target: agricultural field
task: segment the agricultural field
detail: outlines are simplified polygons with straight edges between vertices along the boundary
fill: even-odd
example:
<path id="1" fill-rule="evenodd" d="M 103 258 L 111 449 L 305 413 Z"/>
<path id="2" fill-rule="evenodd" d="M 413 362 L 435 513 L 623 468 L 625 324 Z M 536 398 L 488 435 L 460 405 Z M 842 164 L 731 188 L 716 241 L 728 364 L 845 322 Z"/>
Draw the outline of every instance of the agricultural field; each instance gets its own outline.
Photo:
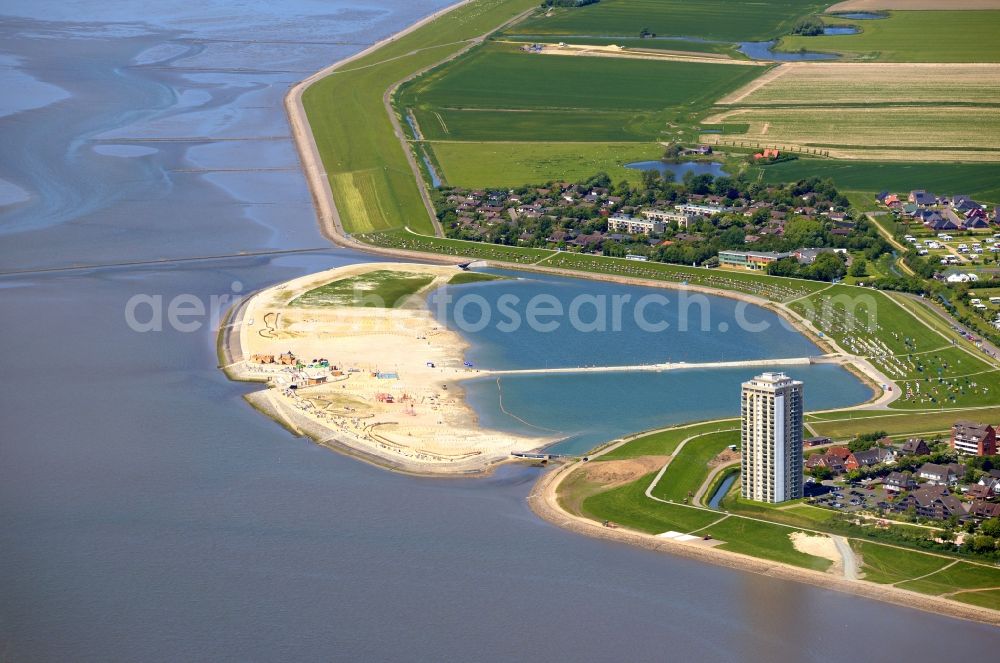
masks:
<path id="1" fill-rule="evenodd" d="M 824 16 L 824 22 L 830 25 L 855 25 L 861 29 L 861 33 L 850 35 L 820 36 L 787 36 L 782 38 L 776 48 L 783 51 L 805 50 L 841 54 L 848 58 L 876 62 L 1000 62 L 1000 45 L 994 37 L 1000 16 L 998 11 L 892 11 L 886 19 L 872 20 L 855 20 Z"/>
<path id="2" fill-rule="evenodd" d="M 470 142 L 427 142 L 441 168 L 440 173 L 450 185 L 468 188 L 513 187 L 528 184 L 540 184 L 555 180 L 575 181 L 593 176 L 597 172 L 607 172 L 615 182 L 624 179 L 634 182 L 641 180 L 641 171 L 623 167 L 627 163 L 658 158 L 662 149 L 657 145 L 648 143 Z"/>
<path id="3" fill-rule="evenodd" d="M 636 113 L 628 111 L 594 110 L 584 113 L 574 110 L 531 110 L 418 108 L 413 110 L 423 138 L 429 141 L 458 141 L 471 142 L 508 141 L 550 141 L 610 143 L 626 141 L 648 141 L 668 131 L 665 117 L 660 113 Z M 655 147 L 646 142 L 646 148 L 650 154 L 658 155 Z"/>
<path id="4" fill-rule="evenodd" d="M 843 0 L 828 8 L 827 12 L 845 12 L 883 10 L 973 10 L 1000 9 L 1000 0 Z"/>
<path id="5" fill-rule="evenodd" d="M 384 92 L 398 81 L 459 51 L 465 40 L 482 35 L 534 5 L 534 0 L 480 0 L 456 9 L 435 22 L 424 26 L 345 66 L 336 73 L 316 81 L 304 92 L 302 101 L 345 228 L 349 232 L 368 232 L 409 225 L 428 232 L 433 228 L 422 202 L 418 186 L 382 101 Z"/>
<path id="6" fill-rule="evenodd" d="M 797 108 L 743 108 L 719 113 L 705 120 L 703 124 L 724 123 L 745 123 L 749 125 L 745 135 L 722 138 L 714 134 L 702 135 L 702 141 L 719 144 L 734 144 L 744 139 L 756 145 L 766 145 L 787 151 L 820 150 L 825 157 L 885 160 L 927 160 L 1000 161 L 1000 115 L 975 108 L 957 106 L 949 107 L 879 106 L 875 107 L 842 107 L 834 109 L 809 107 Z"/>
<path id="7" fill-rule="evenodd" d="M 583 112 L 597 110 L 657 111 L 667 107 L 703 106 L 730 90 L 763 73 L 763 68 L 724 64 L 642 60 L 596 57 L 561 57 L 527 53 L 510 44 L 489 44 L 416 80 L 399 92 L 398 103 L 406 107 L 514 109 L 573 109 Z"/>
<path id="8" fill-rule="evenodd" d="M 503 41 L 523 43 L 563 43 L 573 45 L 593 45 L 602 46 L 615 45 L 630 49 L 659 50 L 689 54 L 711 54 L 724 55 L 735 58 L 746 58 L 732 44 L 721 42 L 697 41 L 665 37 L 649 38 L 627 37 L 573 36 L 559 36 L 555 38 L 551 35 L 504 35 Z"/>
<path id="9" fill-rule="evenodd" d="M 729 0 L 603 0 L 596 4 L 574 9 L 541 10 L 529 19 L 509 28 L 509 34 L 542 35 L 583 35 L 638 36 L 641 30 L 645 29 L 657 35 L 691 37 L 727 41 L 766 40 L 787 33 L 799 19 L 824 9 L 830 3 L 813 0 L 762 0 L 752 3 L 741 3 L 737 6 Z"/>
<path id="10" fill-rule="evenodd" d="M 563 57 L 526 53 L 513 43 L 490 43 L 451 63 L 431 71 L 402 87 L 395 99 L 396 107 L 415 117 L 424 146 L 430 148 L 444 181 L 450 185 L 477 188 L 581 179 L 603 170 L 616 179 L 638 180 L 642 173 L 622 169 L 624 163 L 658 157 L 663 149 L 653 141 L 695 139 L 694 121 L 716 98 L 762 74 L 767 68 L 713 63 L 644 60 L 583 56 Z"/>
<path id="11" fill-rule="evenodd" d="M 981 103 L 1000 104 L 1000 63 L 937 63 L 881 64 L 825 62 L 793 62 L 783 64 L 718 101 L 720 105 L 822 105 L 841 104 L 846 105 L 916 103 L 938 105 L 956 99 L 956 90 L 961 90 L 960 97 L 963 104 Z"/>
<path id="12" fill-rule="evenodd" d="M 801 158 L 768 166 L 754 168 L 764 182 L 773 183 L 795 181 L 811 177 L 832 178 L 839 189 L 845 191 L 860 191 L 876 193 L 882 191 L 905 192 L 916 189 L 965 193 L 983 201 L 1000 201 L 1000 163 L 948 163 L 864 161 L 842 161 Z"/>

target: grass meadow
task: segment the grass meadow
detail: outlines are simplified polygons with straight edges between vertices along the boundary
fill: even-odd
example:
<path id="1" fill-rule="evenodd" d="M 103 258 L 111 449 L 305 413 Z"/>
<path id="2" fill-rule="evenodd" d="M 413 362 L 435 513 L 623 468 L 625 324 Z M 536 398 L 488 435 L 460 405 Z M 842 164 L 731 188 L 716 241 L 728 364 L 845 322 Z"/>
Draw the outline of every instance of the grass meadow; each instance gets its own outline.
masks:
<path id="1" fill-rule="evenodd" d="M 845 161 L 802 158 L 756 169 L 764 181 L 770 183 L 794 181 L 811 177 L 832 178 L 839 190 L 874 192 L 884 191 L 905 192 L 914 189 L 922 189 L 944 192 L 962 192 L 985 201 L 1000 201 L 1000 164 L 898 162 L 876 161 Z"/>
<path id="2" fill-rule="evenodd" d="M 512 27 L 509 32 L 513 34 L 638 36 L 644 28 L 657 35 L 694 37 L 727 41 L 765 40 L 787 33 L 799 18 L 824 10 L 830 3 L 816 0 L 761 0 L 751 3 L 734 3 L 729 0 L 602 0 L 597 4 L 575 9 L 564 9 L 537 13 L 530 19 Z"/>
<path id="3" fill-rule="evenodd" d="M 642 171 L 624 168 L 625 163 L 659 158 L 663 148 L 653 143 L 482 142 L 434 142 L 428 144 L 433 151 L 445 181 L 451 185 L 468 188 L 513 187 L 528 184 L 540 184 L 555 180 L 574 181 L 587 178 L 598 172 L 607 172 L 615 182 L 625 179 L 634 182 L 640 181 Z"/>
<path id="4" fill-rule="evenodd" d="M 882 62 L 1000 62 L 1000 43 L 995 38 L 1000 11 L 892 11 L 887 19 L 857 21 L 824 16 L 824 22 L 831 25 L 856 25 L 862 30 L 859 34 L 831 36 L 789 36 L 782 38 L 776 48 L 785 51 L 804 50 L 839 53 L 854 59 Z"/>
<path id="5" fill-rule="evenodd" d="M 463 47 L 462 41 L 485 33 L 534 5 L 534 0 L 479 0 L 454 10 L 440 19 L 390 43 L 311 85 L 303 94 L 303 103 L 346 230 L 352 233 L 368 232 L 410 225 L 429 232 L 432 227 L 421 200 L 418 186 L 382 102 L 383 93 L 394 83 L 449 56 Z"/>

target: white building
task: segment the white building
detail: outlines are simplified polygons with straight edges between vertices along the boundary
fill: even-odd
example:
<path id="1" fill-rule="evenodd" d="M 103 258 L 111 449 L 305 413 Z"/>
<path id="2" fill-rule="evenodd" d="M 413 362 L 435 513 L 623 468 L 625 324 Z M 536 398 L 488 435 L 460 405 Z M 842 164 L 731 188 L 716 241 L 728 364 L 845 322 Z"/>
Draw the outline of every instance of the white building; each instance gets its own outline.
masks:
<path id="1" fill-rule="evenodd" d="M 772 503 L 801 498 L 803 494 L 803 413 L 802 382 L 793 380 L 782 373 L 766 372 L 743 384 L 741 405 L 742 423 L 741 432 L 742 452 L 741 475 L 741 494 L 746 499 Z"/>
<path id="2" fill-rule="evenodd" d="M 662 222 L 666 225 L 672 221 L 677 223 L 678 227 L 683 228 L 688 228 L 691 222 L 699 218 L 697 215 L 675 211 L 650 209 L 641 211 L 642 216 L 647 219 Z"/>
<path id="3" fill-rule="evenodd" d="M 608 230 L 614 232 L 623 232 L 631 234 L 638 234 L 661 233 L 665 230 L 666 226 L 664 222 L 653 219 L 639 218 L 627 215 L 614 215 L 608 218 Z"/>

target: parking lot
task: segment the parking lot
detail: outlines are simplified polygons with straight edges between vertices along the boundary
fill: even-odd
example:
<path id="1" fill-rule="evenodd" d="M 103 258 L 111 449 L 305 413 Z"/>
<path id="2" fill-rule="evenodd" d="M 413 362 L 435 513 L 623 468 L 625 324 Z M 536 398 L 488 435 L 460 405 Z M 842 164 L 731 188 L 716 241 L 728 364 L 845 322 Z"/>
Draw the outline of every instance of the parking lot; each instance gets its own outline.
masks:
<path id="1" fill-rule="evenodd" d="M 880 508 L 887 509 L 886 494 L 884 488 L 880 485 L 870 488 L 861 485 L 853 486 L 836 484 L 832 481 L 825 481 L 821 483 L 807 483 L 805 487 L 805 495 L 813 504 L 846 512 L 875 511 Z"/>

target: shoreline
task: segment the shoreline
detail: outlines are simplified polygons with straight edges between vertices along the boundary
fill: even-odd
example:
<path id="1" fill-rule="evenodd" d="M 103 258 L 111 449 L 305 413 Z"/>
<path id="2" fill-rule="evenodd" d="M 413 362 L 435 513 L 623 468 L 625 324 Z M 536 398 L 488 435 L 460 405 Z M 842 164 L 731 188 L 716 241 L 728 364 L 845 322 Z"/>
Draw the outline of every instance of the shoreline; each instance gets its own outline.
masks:
<path id="1" fill-rule="evenodd" d="M 782 563 L 720 549 L 715 547 L 690 544 L 639 532 L 621 527 L 609 528 L 589 519 L 568 512 L 558 503 L 557 490 L 562 481 L 578 467 L 579 463 L 561 465 L 545 473 L 535 484 L 527 499 L 532 512 L 546 522 L 574 533 L 678 556 L 714 565 L 797 582 L 935 614 L 948 616 L 1000 627 L 1000 612 L 891 586 L 860 580 L 851 580 Z"/>
<path id="2" fill-rule="evenodd" d="M 574 466 L 566 465 L 542 474 L 527 498 L 532 512 L 545 521 L 576 533 L 666 552 L 708 563 L 809 584 L 874 600 L 996 626 L 1000 626 L 1000 612 L 863 581 L 851 581 L 735 553 L 649 537 L 635 532 L 609 529 L 562 510 L 556 499 L 555 488 Z M 367 254 L 454 265 L 457 257 L 371 246 L 355 240 L 344 231 L 334 198 L 302 102 L 302 94 L 309 85 L 348 63 L 372 52 L 384 45 L 429 23 L 471 0 L 462 0 L 426 17 L 420 21 L 354 55 L 333 64 L 294 85 L 285 97 L 285 105 L 297 150 L 315 205 L 321 233 L 335 245 L 353 249 Z M 863 360 L 852 361 L 832 339 L 818 336 L 806 320 L 802 319 L 785 304 L 772 302 L 744 293 L 604 274 L 576 272 L 571 270 L 488 261 L 491 266 L 620 283 L 680 290 L 685 288 L 759 305 L 778 314 L 822 349 L 829 349 L 841 355 L 844 366 L 874 390 L 869 400 L 850 409 L 887 408 L 887 404 L 900 396 L 898 386 Z M 632 435 L 600 445 L 605 450 L 617 447 Z M 882 389 L 880 380 L 893 387 L 891 393 Z M 380 461 L 359 458 L 383 467 Z M 485 473 L 492 472 L 496 464 L 486 468 Z M 345 451 L 340 444 L 335 449 Z"/>
<path id="3" fill-rule="evenodd" d="M 266 383 L 266 388 L 246 394 L 246 401 L 297 436 L 305 436 L 320 444 L 397 472 L 429 476 L 482 474 L 501 463 L 519 460 L 512 454 L 540 450 L 558 440 L 550 436 L 533 436 L 481 428 L 475 411 L 467 402 L 462 382 L 481 374 L 462 365 L 467 341 L 436 319 L 421 295 L 446 284 L 459 270 L 455 268 L 373 262 L 343 266 L 269 286 L 243 299 L 219 328 L 219 363 L 230 380 Z M 292 302 L 326 284 L 390 270 L 404 274 L 422 269 L 430 281 L 412 296 L 421 300 L 393 308 L 359 307 L 330 300 L 298 305 Z M 307 357 L 332 357 L 328 362 Z"/>

